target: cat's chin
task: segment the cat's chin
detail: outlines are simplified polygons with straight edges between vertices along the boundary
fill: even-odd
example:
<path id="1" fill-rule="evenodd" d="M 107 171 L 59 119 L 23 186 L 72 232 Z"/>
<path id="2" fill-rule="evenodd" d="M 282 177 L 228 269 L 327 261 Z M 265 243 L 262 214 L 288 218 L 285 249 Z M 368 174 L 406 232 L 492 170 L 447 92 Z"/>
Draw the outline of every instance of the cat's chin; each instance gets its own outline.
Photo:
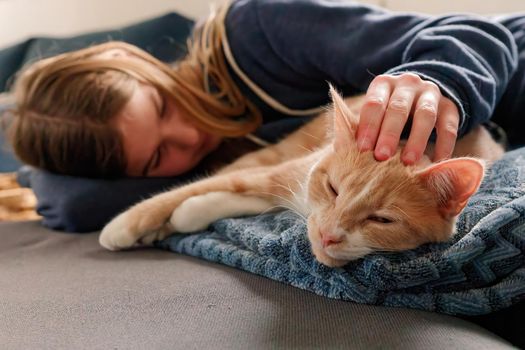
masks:
<path id="1" fill-rule="evenodd" d="M 323 249 L 324 248 L 316 247 L 314 243 L 313 245 L 312 243 L 312 252 L 316 260 L 320 263 L 326 266 L 331 267 L 340 267 L 346 264 L 351 260 L 349 259 L 338 259 L 331 256 L 326 253 Z"/>
<path id="2" fill-rule="evenodd" d="M 340 267 L 345 265 L 350 261 L 348 260 L 342 260 L 333 258 L 321 251 L 314 251 L 314 255 L 317 261 L 324 265 L 328 266 L 329 267 Z"/>
<path id="3" fill-rule="evenodd" d="M 329 267 L 340 267 L 345 265 L 354 260 L 361 258 L 373 250 L 364 247 L 360 248 L 354 248 L 354 250 L 350 256 L 338 257 L 337 251 L 337 247 L 331 247 L 323 248 L 319 236 L 319 231 L 314 227 L 316 227 L 314 219 L 311 216 L 309 219 L 308 236 L 310 243 L 312 253 L 318 262 Z"/>
<path id="4" fill-rule="evenodd" d="M 327 254 L 321 244 L 319 236 L 319 232 L 317 228 L 317 225 L 313 216 L 310 216 L 308 220 L 308 238 L 310 242 L 311 250 L 314 256 L 318 262 L 326 266 L 331 267 L 340 267 L 348 263 L 350 259 L 343 259 L 345 260 L 335 258 Z"/>

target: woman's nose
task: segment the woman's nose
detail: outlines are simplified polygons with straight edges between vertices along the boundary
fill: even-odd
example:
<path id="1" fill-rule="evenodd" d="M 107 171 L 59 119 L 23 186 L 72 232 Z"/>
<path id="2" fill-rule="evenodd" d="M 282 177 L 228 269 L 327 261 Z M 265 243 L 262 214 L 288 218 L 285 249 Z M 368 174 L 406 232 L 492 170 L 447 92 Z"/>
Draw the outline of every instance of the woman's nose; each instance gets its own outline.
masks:
<path id="1" fill-rule="evenodd" d="M 189 122 L 182 118 L 172 118 L 169 122 L 164 128 L 165 135 L 164 136 L 167 141 L 175 144 L 181 147 L 190 147 L 198 144 L 201 138 L 201 134 L 199 130 L 193 125 Z"/>

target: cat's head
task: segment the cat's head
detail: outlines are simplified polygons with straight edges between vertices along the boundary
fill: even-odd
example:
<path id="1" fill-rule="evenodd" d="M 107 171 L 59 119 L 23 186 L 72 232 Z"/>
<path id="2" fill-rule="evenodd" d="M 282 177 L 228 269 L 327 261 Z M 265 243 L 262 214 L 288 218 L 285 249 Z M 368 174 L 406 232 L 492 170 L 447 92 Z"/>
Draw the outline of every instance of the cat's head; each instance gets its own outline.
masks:
<path id="1" fill-rule="evenodd" d="M 332 142 L 319 162 L 313 167 L 309 176 L 306 199 L 310 214 L 308 220 L 308 236 L 316 259 L 327 266 L 339 266 L 374 251 L 396 251 L 414 248 L 424 243 L 445 241 L 453 234 L 457 216 L 465 206 L 470 196 L 476 192 L 484 175 L 484 165 L 482 161 L 472 158 L 457 158 L 431 164 L 428 158 L 413 166 L 406 166 L 401 163 L 399 150 L 391 159 L 381 162 L 375 160 L 372 152 L 359 153 L 356 144 L 357 117 L 349 109 L 341 97 L 331 88 L 333 107 L 332 115 L 333 131 Z"/>

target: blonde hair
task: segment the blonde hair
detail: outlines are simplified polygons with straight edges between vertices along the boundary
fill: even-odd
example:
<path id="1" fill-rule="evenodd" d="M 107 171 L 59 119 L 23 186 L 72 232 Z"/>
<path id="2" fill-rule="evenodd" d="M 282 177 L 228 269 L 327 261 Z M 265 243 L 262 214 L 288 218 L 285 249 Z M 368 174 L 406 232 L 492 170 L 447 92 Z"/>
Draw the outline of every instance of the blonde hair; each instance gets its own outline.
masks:
<path id="1" fill-rule="evenodd" d="M 221 40 L 224 33 L 224 21 L 229 5 L 227 4 L 211 14 L 203 23 L 195 28 L 188 45 L 188 54 L 172 66 L 161 62 L 137 47 L 120 42 L 110 42 L 41 60 L 24 69 L 15 82 L 13 90 L 16 102 L 15 116 L 9 128 L 10 139 L 14 150 L 20 159 L 26 163 L 58 173 L 96 177 L 120 176 L 125 173 L 126 162 L 120 133 L 110 125 L 110 121 L 126 105 L 138 83 L 147 83 L 158 89 L 160 93 L 171 98 L 196 126 L 208 132 L 225 137 L 236 137 L 248 134 L 260 125 L 262 118 L 256 107 L 244 97 L 229 75 L 222 50 Z M 140 60 L 123 60 L 96 56 L 111 49 L 121 49 Z"/>

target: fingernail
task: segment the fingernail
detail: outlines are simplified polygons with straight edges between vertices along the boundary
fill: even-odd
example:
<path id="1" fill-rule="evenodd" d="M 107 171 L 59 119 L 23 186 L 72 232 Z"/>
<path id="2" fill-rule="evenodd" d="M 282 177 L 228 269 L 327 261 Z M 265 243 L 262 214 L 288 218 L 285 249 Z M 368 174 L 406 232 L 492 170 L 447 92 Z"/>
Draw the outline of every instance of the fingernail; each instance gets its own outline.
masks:
<path id="1" fill-rule="evenodd" d="M 381 147 L 378 153 L 379 156 L 386 157 L 386 158 L 390 157 L 391 153 L 389 148 L 385 146 Z"/>
<path id="2" fill-rule="evenodd" d="M 416 156 L 414 152 L 410 151 L 411 152 L 407 152 L 403 157 L 404 162 L 410 164 L 414 164 L 416 160 Z"/>
<path id="3" fill-rule="evenodd" d="M 358 146 L 359 150 L 363 151 L 367 151 L 372 149 L 372 145 L 371 141 L 367 138 L 363 138 L 358 141 Z"/>

